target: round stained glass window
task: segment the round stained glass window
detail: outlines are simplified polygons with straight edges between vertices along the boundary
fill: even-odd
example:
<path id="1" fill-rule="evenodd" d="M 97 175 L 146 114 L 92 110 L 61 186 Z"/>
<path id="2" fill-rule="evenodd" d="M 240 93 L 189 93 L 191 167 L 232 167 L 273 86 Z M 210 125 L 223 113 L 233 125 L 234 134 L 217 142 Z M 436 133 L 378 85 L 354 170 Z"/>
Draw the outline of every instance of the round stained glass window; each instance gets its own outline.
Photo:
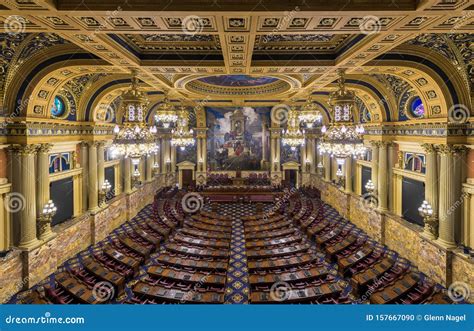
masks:
<path id="1" fill-rule="evenodd" d="M 423 117 L 425 113 L 424 104 L 423 106 L 422 100 L 418 97 L 416 97 L 411 100 L 409 111 L 410 110 L 412 116 L 418 118 Z"/>
<path id="2" fill-rule="evenodd" d="M 66 112 L 66 105 L 64 101 L 60 96 L 56 96 L 54 100 L 53 107 L 52 105 L 51 111 L 51 115 L 54 117 L 63 117 Z"/>

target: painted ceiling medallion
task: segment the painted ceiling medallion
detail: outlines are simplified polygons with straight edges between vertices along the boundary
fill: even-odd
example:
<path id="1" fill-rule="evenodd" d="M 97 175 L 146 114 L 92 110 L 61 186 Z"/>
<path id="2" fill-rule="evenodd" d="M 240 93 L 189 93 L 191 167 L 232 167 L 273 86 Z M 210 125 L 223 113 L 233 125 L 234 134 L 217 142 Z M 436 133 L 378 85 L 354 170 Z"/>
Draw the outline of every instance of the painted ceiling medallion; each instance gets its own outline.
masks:
<path id="1" fill-rule="evenodd" d="M 187 83 L 185 86 L 188 91 L 193 93 L 209 95 L 233 96 L 237 97 L 242 96 L 248 97 L 257 96 L 261 97 L 265 95 L 280 94 L 288 91 L 291 87 L 289 83 L 274 77 L 268 76 L 233 75 L 232 75 L 218 75 L 212 76 L 198 78 Z"/>
<path id="2" fill-rule="evenodd" d="M 272 83 L 278 81 L 278 79 L 273 77 L 255 77 L 247 75 L 222 75 L 218 76 L 211 76 L 198 79 L 198 80 L 207 84 L 219 86 L 234 87 L 260 86 Z"/>

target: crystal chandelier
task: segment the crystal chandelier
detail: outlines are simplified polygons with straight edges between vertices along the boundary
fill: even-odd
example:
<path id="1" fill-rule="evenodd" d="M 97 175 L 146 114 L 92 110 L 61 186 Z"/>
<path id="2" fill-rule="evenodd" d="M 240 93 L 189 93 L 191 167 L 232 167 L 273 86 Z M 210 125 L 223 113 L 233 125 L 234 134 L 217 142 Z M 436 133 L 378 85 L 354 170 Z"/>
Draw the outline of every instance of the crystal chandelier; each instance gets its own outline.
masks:
<path id="1" fill-rule="evenodd" d="M 135 70 L 132 73 L 132 83 L 130 89 L 126 91 L 121 95 L 122 103 L 122 107 L 124 114 L 123 124 L 120 128 L 117 124 L 114 129 L 115 137 L 112 146 L 112 153 L 116 156 L 122 156 L 126 158 L 131 158 L 133 164 L 138 164 L 141 157 L 155 152 L 157 148 L 154 135 L 157 131 L 156 127 L 148 127 L 145 121 L 147 111 L 148 101 L 143 92 L 138 89 L 139 85 Z"/>
<path id="2" fill-rule="evenodd" d="M 282 144 L 290 146 L 291 150 L 296 150 L 296 148 L 305 144 L 305 132 L 300 130 L 300 123 L 297 111 L 295 106 L 291 106 L 291 107 L 288 113 L 287 129 L 282 131 Z"/>
<path id="3" fill-rule="evenodd" d="M 310 94 L 306 103 L 303 107 L 301 112 L 299 116 L 299 120 L 304 123 L 306 123 L 306 127 L 308 128 L 312 128 L 315 122 L 318 122 L 322 120 L 322 116 L 319 110 L 319 108 L 317 104 L 312 100 L 312 94 Z"/>
<path id="4" fill-rule="evenodd" d="M 183 104 L 178 112 L 177 126 L 175 130 L 172 130 L 172 135 L 171 144 L 175 146 L 179 146 L 181 150 L 185 150 L 185 148 L 189 146 L 193 146 L 195 141 L 194 138 L 194 133 L 192 129 L 190 130 L 188 129 L 189 119 L 189 115 L 184 105 Z"/>
<path id="5" fill-rule="evenodd" d="M 178 118 L 178 117 L 174 109 L 174 106 L 170 103 L 167 95 L 166 94 L 162 103 L 161 103 L 157 109 L 155 116 L 155 121 L 157 122 L 161 122 L 164 128 L 168 128 L 173 124 L 177 122 Z"/>
<path id="6" fill-rule="evenodd" d="M 322 141 L 320 147 L 321 153 L 325 153 L 335 157 L 340 160 L 344 160 L 348 157 L 361 157 L 365 154 L 366 150 L 363 144 L 363 137 L 364 129 L 362 125 L 355 125 L 352 110 L 355 103 L 355 96 L 353 92 L 345 89 L 344 70 L 338 70 L 339 77 L 338 82 L 338 90 L 330 94 L 329 99 L 329 103 L 333 108 L 333 115 L 332 122 L 329 128 L 323 126 L 321 130 L 323 134 Z"/>

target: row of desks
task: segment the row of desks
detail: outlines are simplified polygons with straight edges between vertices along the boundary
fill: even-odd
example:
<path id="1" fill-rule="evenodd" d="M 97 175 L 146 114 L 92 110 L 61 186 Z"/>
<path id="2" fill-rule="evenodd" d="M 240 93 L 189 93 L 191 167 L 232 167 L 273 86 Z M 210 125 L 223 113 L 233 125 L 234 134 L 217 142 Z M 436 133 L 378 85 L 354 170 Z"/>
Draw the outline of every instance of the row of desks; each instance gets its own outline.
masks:
<path id="1" fill-rule="evenodd" d="M 328 297 L 334 297 L 339 296 L 343 289 L 338 283 L 330 283 L 328 284 L 324 284 L 320 286 L 311 287 L 300 289 L 289 289 L 283 292 L 283 296 L 280 298 L 276 295 L 266 291 L 255 291 L 251 293 L 251 303 L 258 304 L 283 303 L 287 304 L 292 303 L 300 303 L 309 302 L 322 299 Z"/>
<path id="2" fill-rule="evenodd" d="M 152 266 L 147 270 L 148 274 L 157 277 L 162 277 L 186 283 L 198 283 L 204 285 L 218 286 L 222 287 L 225 286 L 226 278 L 225 276 L 217 274 L 207 273 L 200 272 L 190 273 L 186 271 L 177 271 L 173 269 L 162 266 Z"/>
<path id="3" fill-rule="evenodd" d="M 171 289 L 159 286 L 152 286 L 148 284 L 143 282 L 138 282 L 133 288 L 133 292 L 138 295 L 143 295 L 153 299 L 162 301 L 166 302 L 177 303 L 205 303 L 220 304 L 224 302 L 224 294 L 219 292 L 215 292 L 207 291 L 205 293 L 201 293 L 193 290 L 189 291 L 183 291 L 175 289 Z"/>

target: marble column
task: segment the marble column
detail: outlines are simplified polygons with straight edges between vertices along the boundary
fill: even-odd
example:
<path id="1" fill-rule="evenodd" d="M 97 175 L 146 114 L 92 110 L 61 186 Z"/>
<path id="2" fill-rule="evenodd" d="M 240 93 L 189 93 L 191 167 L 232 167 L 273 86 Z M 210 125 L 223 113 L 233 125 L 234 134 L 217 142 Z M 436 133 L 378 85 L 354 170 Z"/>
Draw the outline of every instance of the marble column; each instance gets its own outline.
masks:
<path id="1" fill-rule="evenodd" d="M 98 163 L 97 156 L 98 156 L 97 152 L 98 142 L 89 142 L 89 151 L 88 155 L 89 161 L 88 178 L 89 176 L 88 183 L 88 188 L 89 211 L 94 212 L 99 209 L 98 202 L 98 194 L 99 190 L 98 183 Z"/>
<path id="2" fill-rule="evenodd" d="M 88 190 L 85 188 L 88 188 L 88 146 L 87 142 L 83 141 L 80 144 L 81 149 L 80 162 L 82 170 L 82 211 L 83 213 L 87 211 L 88 207 Z"/>
<path id="3" fill-rule="evenodd" d="M 98 188 L 101 189 L 103 184 L 105 180 L 105 142 L 102 141 L 97 143 L 97 163 L 98 169 L 97 173 L 98 183 Z"/>
<path id="4" fill-rule="evenodd" d="M 19 248 L 24 249 L 32 249 L 38 246 L 39 242 L 37 238 L 37 225 L 36 202 L 36 187 L 35 157 L 37 146 L 33 145 L 24 145 L 19 147 L 18 153 L 19 151 L 21 162 L 21 182 L 19 195 L 12 196 L 11 199 L 18 199 L 23 208 L 19 209 L 20 219 L 20 233 Z"/>
<path id="5" fill-rule="evenodd" d="M 347 157 L 345 160 L 344 164 L 345 178 L 345 192 L 349 193 L 353 192 L 352 177 L 352 157 Z"/>
<path id="6" fill-rule="evenodd" d="M 379 151 L 378 174 L 378 196 L 379 210 L 384 211 L 388 211 L 388 185 L 387 181 L 388 177 L 388 162 L 387 143 L 383 141 L 379 146 Z"/>
<path id="7" fill-rule="evenodd" d="M 124 192 L 129 195 L 132 191 L 132 187 L 131 183 L 132 183 L 131 179 L 132 171 L 132 166 L 131 159 L 129 158 L 124 158 L 123 161 L 123 168 L 124 188 Z"/>
<path id="8" fill-rule="evenodd" d="M 166 174 L 167 172 L 167 166 L 166 162 L 167 158 L 167 145 L 165 137 L 160 139 L 161 143 L 161 148 L 160 146 L 161 154 L 161 172 L 162 174 Z"/>
<path id="9" fill-rule="evenodd" d="M 433 210 L 433 219 L 436 220 L 438 219 L 439 198 L 438 193 L 438 164 L 437 151 L 435 145 L 431 144 L 422 144 L 422 147 L 424 150 L 426 158 L 425 188 L 425 200 L 432 206 Z M 435 240 L 435 234 L 433 234 L 429 231 L 427 226 L 425 224 L 425 235 Z"/>
<path id="10" fill-rule="evenodd" d="M 455 232 L 456 222 L 454 210 L 456 207 L 456 200 L 460 199 L 455 194 L 456 185 L 455 180 L 455 160 L 456 148 L 452 145 L 439 145 L 440 161 L 439 204 L 439 232 L 438 243 L 447 248 L 452 248 L 456 247 L 455 236 Z"/>
<path id="11" fill-rule="evenodd" d="M 371 143 L 372 147 L 372 157 L 371 164 L 372 162 L 371 176 L 371 180 L 374 185 L 376 192 L 373 193 L 377 196 L 378 196 L 378 191 L 377 193 L 378 188 L 378 184 L 379 162 L 379 150 L 380 142 L 376 142 L 372 141 Z M 362 185 L 366 186 L 366 183 L 362 183 Z"/>

